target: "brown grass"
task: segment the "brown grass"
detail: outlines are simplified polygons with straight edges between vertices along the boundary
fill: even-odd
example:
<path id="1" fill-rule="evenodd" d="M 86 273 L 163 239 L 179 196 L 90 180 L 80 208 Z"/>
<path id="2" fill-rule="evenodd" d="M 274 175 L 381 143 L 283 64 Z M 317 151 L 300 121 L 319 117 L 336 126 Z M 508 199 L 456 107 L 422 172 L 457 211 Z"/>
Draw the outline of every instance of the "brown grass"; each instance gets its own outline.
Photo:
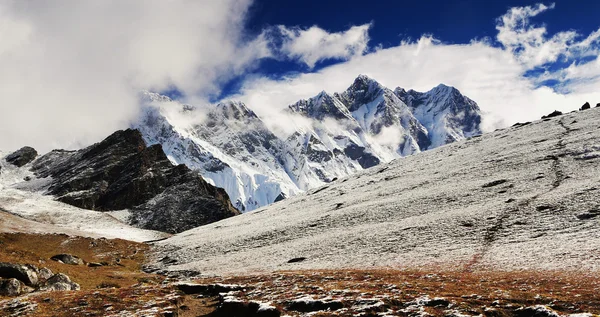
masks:
<path id="1" fill-rule="evenodd" d="M 315 298 L 331 296 L 351 301 L 358 297 L 382 297 L 391 306 L 401 306 L 423 295 L 434 297 L 443 297 L 454 303 L 464 313 L 489 315 L 483 307 L 495 307 L 494 316 L 513 315 L 515 308 L 536 305 L 546 305 L 558 312 L 565 314 L 585 312 L 600 314 L 600 276 L 595 272 L 564 272 L 554 271 L 534 272 L 526 271 L 500 272 L 496 271 L 488 272 L 441 271 L 384 269 L 373 270 L 299 271 L 237 277 L 203 279 L 201 283 L 231 283 L 257 286 L 259 291 L 241 295 L 250 300 L 266 300 L 265 296 L 257 296 L 253 294 L 265 294 L 272 300 L 283 302 L 301 294 L 310 294 Z M 441 316 L 445 314 L 442 309 L 427 307 L 426 311 L 435 316 Z M 341 290 L 345 290 L 345 295 L 339 295 Z M 492 303 L 498 301 L 498 305 Z"/>
<path id="2" fill-rule="evenodd" d="M 212 283 L 243 284 L 251 287 L 237 295 L 241 299 L 271 302 L 286 314 L 296 317 L 299 313 L 285 310 L 286 302 L 292 299 L 308 295 L 316 299 L 327 297 L 342 301 L 349 310 L 339 314 L 335 312 L 321 312 L 314 316 L 342 316 L 354 314 L 351 307 L 358 298 L 379 298 L 393 311 L 401 315 L 398 311 L 406 307 L 408 303 L 424 295 L 447 298 L 462 313 L 473 315 L 496 316 L 513 316 L 516 308 L 537 305 L 545 305 L 562 314 L 586 312 L 600 314 L 600 277 L 597 272 L 527 271 L 515 271 L 511 272 L 450 270 L 438 267 L 415 269 L 331 270 L 311 271 L 290 271 L 242 276 L 217 277 L 198 279 L 197 283 L 207 284 Z M 218 301 L 214 296 L 206 298 L 181 294 L 173 285 L 163 283 L 164 277 L 141 272 L 140 268 L 145 259 L 146 245 L 127 241 L 71 237 L 64 235 L 7 234 L 0 233 L 0 262 L 27 263 L 49 268 L 54 272 L 65 273 L 82 286 L 82 291 L 70 292 L 33 293 L 24 299 L 37 305 L 37 309 L 25 316 L 103 316 L 123 311 L 136 312 L 155 309 L 160 312 L 173 311 L 182 316 L 212 316 Z M 75 254 L 88 262 L 107 262 L 112 265 L 96 268 L 61 264 L 48 258 L 59 253 Z M 447 315 L 446 308 L 426 307 L 425 311 L 434 316 Z M 0 316 L 7 312 L 0 307 Z"/>
<path id="3" fill-rule="evenodd" d="M 47 267 L 55 273 L 63 273 L 67 275 L 75 282 L 81 285 L 82 289 L 94 289 L 102 283 L 113 283 L 123 288 L 138 283 L 138 279 L 144 277 L 149 278 L 147 274 L 141 273 L 140 269 L 145 257 L 144 253 L 148 249 L 148 245 L 117 239 L 99 239 L 79 237 L 72 237 L 65 235 L 47 235 L 16 233 L 0 233 L 0 262 L 7 262 L 23 264 L 32 264 L 38 267 Z M 109 266 L 97 267 L 88 267 L 84 265 L 69 265 L 50 260 L 50 257 L 61 253 L 67 253 L 78 256 L 87 262 L 107 262 Z"/>

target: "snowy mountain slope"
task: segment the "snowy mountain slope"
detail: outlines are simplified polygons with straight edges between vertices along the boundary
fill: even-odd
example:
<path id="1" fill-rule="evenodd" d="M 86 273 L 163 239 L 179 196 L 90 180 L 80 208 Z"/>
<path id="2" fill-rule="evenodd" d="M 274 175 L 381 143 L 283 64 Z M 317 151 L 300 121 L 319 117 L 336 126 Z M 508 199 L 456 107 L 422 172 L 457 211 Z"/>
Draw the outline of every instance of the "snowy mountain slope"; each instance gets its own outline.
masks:
<path id="1" fill-rule="evenodd" d="M 600 207 L 598 202 L 600 174 L 600 109 L 593 109 L 497 131 L 383 164 L 252 212 L 178 234 L 155 245 L 155 266 L 176 270 L 189 269 L 209 274 L 297 269 L 319 269 L 423 266 L 436 265 L 462 270 L 495 269 L 505 270 L 524 269 L 600 269 Z M 168 255 L 175 263 L 168 266 L 156 260 Z M 296 263 L 287 263 L 292 258 L 306 258 Z"/>
<path id="2" fill-rule="evenodd" d="M 144 93 L 144 100 L 147 105 L 141 117 L 133 126 L 141 131 L 148 144 L 160 143 L 172 162 L 185 164 L 199 171 L 208 182 L 226 190 L 237 209 L 244 211 L 250 211 L 273 202 L 328 183 L 336 179 L 399 157 L 406 156 L 479 133 L 480 113 L 476 104 L 453 88 L 445 92 L 451 96 L 444 96 L 444 91 L 434 89 L 430 92 L 410 98 L 402 96 L 361 74 L 345 92 L 331 95 L 323 91 L 316 96 L 290 105 L 283 114 L 294 127 L 294 132 L 286 136 L 277 135 L 249 108 L 241 102 L 229 101 L 201 111 L 189 105 L 183 105 L 155 93 Z M 428 108 L 435 108 L 435 115 L 430 118 L 420 112 L 428 113 Z M 426 99 L 426 106 L 419 106 L 421 99 Z M 425 120 L 423 125 L 419 118 Z"/>
<path id="3" fill-rule="evenodd" d="M 7 232 L 50 233 L 63 233 L 71 235 L 94 237 L 119 238 L 135 241 L 148 241 L 163 238 L 170 235 L 161 232 L 139 229 L 128 225 L 118 220 L 109 214 L 105 213 L 82 209 L 56 201 L 52 197 L 43 194 L 49 183 L 49 179 L 42 180 L 36 179 L 34 174 L 29 170 L 33 167 L 31 163 L 19 168 L 8 163 L 2 158 L 6 156 L 0 153 L 0 211 L 2 211 L 0 218 L 0 231 Z M 26 176 L 32 180 L 25 181 Z"/>
<path id="4" fill-rule="evenodd" d="M 429 147 L 433 148 L 469 137 L 480 134 L 481 115 L 480 110 L 476 103 L 467 97 L 463 95 L 455 88 L 441 84 L 424 94 L 413 90 L 406 91 L 400 87 L 396 88 L 394 92 L 400 100 L 404 102 L 420 123 L 424 125 L 429 134 Z"/>
<path id="5" fill-rule="evenodd" d="M 186 112 L 185 106 L 170 101 L 164 102 L 164 97 L 156 94 L 147 93 L 146 97 L 156 104 L 146 106 L 144 114 L 134 126 L 141 131 L 148 144 L 162 144 L 163 149 L 171 161 L 178 164 L 183 164 L 200 171 L 204 179 L 216 186 L 225 189 L 235 207 L 242 211 L 251 210 L 270 203 L 283 193 L 286 197 L 297 193 L 298 189 L 279 162 L 277 155 L 282 152 L 283 143 L 269 131 L 261 120 L 241 103 L 233 102 L 220 104 L 207 115 L 203 124 L 196 124 L 192 121 L 185 121 Z M 195 113 L 189 113 L 191 118 Z"/>

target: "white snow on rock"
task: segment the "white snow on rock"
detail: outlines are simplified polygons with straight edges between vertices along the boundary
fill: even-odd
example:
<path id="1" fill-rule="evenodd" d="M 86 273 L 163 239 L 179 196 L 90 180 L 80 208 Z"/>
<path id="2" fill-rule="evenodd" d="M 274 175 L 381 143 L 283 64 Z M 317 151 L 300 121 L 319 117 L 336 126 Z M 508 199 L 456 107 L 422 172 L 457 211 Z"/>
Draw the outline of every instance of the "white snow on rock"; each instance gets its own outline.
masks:
<path id="1" fill-rule="evenodd" d="M 459 269 L 538 269 L 600 270 L 600 204 L 597 198 L 600 193 L 600 158 L 583 155 L 600 146 L 600 108 L 566 115 L 493 132 L 379 165 L 263 208 L 178 234 L 157 244 L 156 260 L 168 255 L 179 263 L 168 267 L 173 270 L 191 269 L 207 274 L 241 273 L 293 269 L 325 269 L 443 265 Z M 289 264 L 289 259 L 306 258 L 301 261 Z"/>
<path id="2" fill-rule="evenodd" d="M 128 225 L 107 213 L 78 208 L 55 200 L 50 196 L 43 195 L 51 179 L 38 179 L 30 170 L 32 162 L 20 168 L 6 162 L 3 155 L 0 158 L 0 231 L 9 232 L 50 233 L 62 233 L 73 235 L 95 237 L 118 238 L 139 242 L 159 239 L 168 237 L 168 234 L 154 231 L 135 228 Z M 119 213 L 126 213 L 126 210 Z"/>
<path id="3" fill-rule="evenodd" d="M 205 109 L 179 103 L 157 93 L 145 92 L 142 98 L 146 106 L 141 116 L 132 126 L 141 131 L 147 144 L 161 144 L 169 159 L 178 164 L 182 163 L 198 171 L 211 184 L 225 189 L 235 207 L 243 212 L 251 211 L 274 202 L 317 187 L 375 165 L 469 137 L 480 133 L 481 113 L 476 103 L 461 94 L 457 89 L 441 85 L 426 93 L 397 89 L 393 91 L 362 74 L 347 90 L 340 94 L 321 93 L 314 97 L 291 104 L 281 116 L 289 123 L 292 133 L 284 134 L 269 126 L 242 102 L 228 101 Z"/>

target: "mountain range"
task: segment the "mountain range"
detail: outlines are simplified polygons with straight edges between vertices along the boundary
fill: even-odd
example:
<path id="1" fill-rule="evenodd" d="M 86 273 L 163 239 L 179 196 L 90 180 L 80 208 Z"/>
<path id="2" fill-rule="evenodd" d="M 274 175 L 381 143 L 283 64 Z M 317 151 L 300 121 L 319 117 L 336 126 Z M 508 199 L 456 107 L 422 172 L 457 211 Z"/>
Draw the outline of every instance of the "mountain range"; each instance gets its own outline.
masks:
<path id="1" fill-rule="evenodd" d="M 145 92 L 143 98 L 145 106 L 141 116 L 131 127 L 140 130 L 147 144 L 160 144 L 170 160 L 176 164 L 184 164 L 200 173 L 202 177 L 216 187 L 224 188 L 236 208 L 244 213 L 330 182 L 364 169 L 470 137 L 481 134 L 481 112 L 477 104 L 454 88 L 442 84 L 425 93 L 399 88 L 392 90 L 361 74 L 345 92 L 330 94 L 324 91 L 309 99 L 301 100 L 281 110 L 280 117 L 294 128 L 292 132 L 282 133 L 260 117 L 241 101 L 227 101 L 206 109 L 180 103 L 160 94 Z"/>

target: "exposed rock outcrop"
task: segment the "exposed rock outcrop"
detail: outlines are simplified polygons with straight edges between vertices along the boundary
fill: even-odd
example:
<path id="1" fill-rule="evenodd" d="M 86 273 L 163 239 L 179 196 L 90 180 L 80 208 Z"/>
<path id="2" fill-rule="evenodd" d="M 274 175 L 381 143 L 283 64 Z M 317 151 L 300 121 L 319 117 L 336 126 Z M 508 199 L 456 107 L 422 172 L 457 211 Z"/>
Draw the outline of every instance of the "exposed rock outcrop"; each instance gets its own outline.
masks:
<path id="1" fill-rule="evenodd" d="M 541 117 L 541 119 L 545 119 L 559 116 L 563 114 L 562 112 L 556 110 L 551 113 L 547 115 Z"/>
<path id="2" fill-rule="evenodd" d="M 52 177 L 52 182 L 47 193 L 55 196 L 60 201 L 82 208 L 103 211 L 129 209 L 131 213 L 129 222 L 142 228 L 175 233 L 239 214 L 232 205 L 226 192 L 207 183 L 198 174 L 182 164 L 175 166 L 171 163 L 159 144 L 147 147 L 139 131 L 129 129 L 116 132 L 101 142 L 78 151 L 55 150 L 41 157 L 34 163 L 33 170 L 38 177 Z"/>
<path id="3" fill-rule="evenodd" d="M 6 156 L 5 160 L 10 163 L 18 167 L 21 167 L 32 161 L 37 157 L 38 153 L 33 147 L 26 146 Z"/>
<path id="4" fill-rule="evenodd" d="M 28 286 L 36 286 L 38 283 L 38 278 L 37 274 L 34 269 L 30 268 L 29 266 L 2 262 L 0 265 L 0 277 L 8 279 L 14 278 L 22 282 Z"/>
<path id="5" fill-rule="evenodd" d="M 68 254 L 59 254 L 54 256 L 53 257 L 52 255 L 51 260 L 57 261 L 65 264 L 74 265 L 82 265 L 84 264 L 83 260 L 76 256 L 75 256 Z"/>
<path id="6" fill-rule="evenodd" d="M 589 102 L 586 102 L 579 110 L 581 111 L 586 110 L 591 108 L 591 106 Z"/>
<path id="7" fill-rule="evenodd" d="M 21 282 L 18 280 L 14 278 L 9 278 L 11 279 L 6 279 L 4 280 L 0 279 L 0 295 L 5 296 L 17 296 L 21 294 L 22 290 Z"/>
<path id="8" fill-rule="evenodd" d="M 39 289 L 45 291 L 61 291 L 80 290 L 80 285 L 76 283 L 72 282 L 68 276 L 62 273 L 59 273 L 54 275 L 46 281 L 45 285 Z"/>

